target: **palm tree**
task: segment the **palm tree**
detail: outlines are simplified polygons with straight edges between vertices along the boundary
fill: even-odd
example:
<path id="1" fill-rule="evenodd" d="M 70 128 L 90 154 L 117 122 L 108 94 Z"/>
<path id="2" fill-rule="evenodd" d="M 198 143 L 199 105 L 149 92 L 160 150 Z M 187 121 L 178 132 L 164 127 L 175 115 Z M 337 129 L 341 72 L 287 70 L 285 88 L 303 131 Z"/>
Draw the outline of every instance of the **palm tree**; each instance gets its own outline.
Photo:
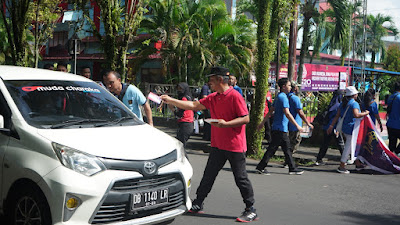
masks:
<path id="1" fill-rule="evenodd" d="M 218 1 L 206 0 L 202 1 L 182 0 L 157 0 L 149 2 L 152 10 L 152 15 L 144 19 L 141 26 L 151 34 L 152 41 L 162 40 L 163 44 L 161 51 L 162 62 L 168 74 L 169 81 L 176 79 L 194 82 L 201 80 L 204 70 L 213 65 L 222 65 L 232 69 L 240 74 L 249 70 L 252 57 L 252 51 L 255 39 L 250 25 L 251 22 L 244 17 L 240 16 L 234 21 L 230 20 L 227 13 L 224 1 L 220 0 Z M 142 46 L 142 50 L 138 52 L 142 59 L 153 53 L 148 47 Z M 176 76 L 170 74 L 172 70 Z"/>
<path id="2" fill-rule="evenodd" d="M 317 0 L 305 0 L 305 3 L 301 5 L 301 11 L 300 11 L 303 16 L 303 38 L 300 53 L 299 65 L 298 70 L 298 83 L 302 83 L 302 77 L 304 61 L 306 55 L 309 55 L 308 50 L 310 43 L 310 29 L 313 21 L 317 20 L 320 15 L 315 7 Z M 346 36 L 346 31 L 348 26 L 346 22 L 345 14 L 347 5 L 346 4 L 346 0 L 327 0 L 327 1 L 333 9 L 335 21 L 335 27 L 331 38 L 332 42 L 337 43 L 337 42 L 342 43 Z"/>
<path id="3" fill-rule="evenodd" d="M 335 16 L 336 16 L 335 12 L 331 9 L 324 12 L 321 16 L 324 18 L 329 18 L 329 21 L 326 20 L 322 21 L 325 34 L 322 40 L 329 40 L 325 48 L 329 48 L 330 50 L 335 49 L 341 49 L 341 65 L 343 66 L 345 61 L 345 57 L 349 55 L 351 46 L 348 46 L 352 43 L 356 36 L 354 34 L 350 36 L 349 26 L 352 25 L 358 24 L 361 20 L 359 9 L 360 9 L 361 3 L 360 1 L 356 1 L 353 3 L 349 2 L 345 3 L 345 9 L 343 17 L 343 22 L 348 25 L 344 26 L 343 24 L 342 26 L 347 28 L 343 32 L 342 38 L 334 38 L 338 36 L 335 33 L 335 25 L 337 21 Z M 321 38 L 320 36 L 316 38 Z"/>
<path id="4" fill-rule="evenodd" d="M 368 15 L 367 20 L 367 48 L 371 50 L 372 54 L 371 62 L 370 67 L 373 68 L 375 67 L 375 61 L 376 53 L 385 48 L 384 44 L 382 40 L 382 37 L 386 36 L 388 34 L 388 30 L 394 33 L 394 35 L 398 35 L 398 31 L 396 27 L 395 27 L 391 16 L 385 16 L 381 14 L 377 14 L 376 16 L 370 15 Z M 390 24 L 390 26 L 386 27 L 383 24 L 387 22 L 391 23 Z"/>

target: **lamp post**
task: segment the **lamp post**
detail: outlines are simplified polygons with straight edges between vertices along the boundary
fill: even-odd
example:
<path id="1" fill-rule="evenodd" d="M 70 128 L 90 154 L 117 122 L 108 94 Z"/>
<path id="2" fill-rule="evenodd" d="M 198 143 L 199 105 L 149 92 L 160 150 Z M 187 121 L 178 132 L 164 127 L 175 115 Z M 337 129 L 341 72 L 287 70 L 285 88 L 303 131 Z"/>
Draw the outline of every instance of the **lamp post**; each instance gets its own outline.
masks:
<path id="1" fill-rule="evenodd" d="M 75 33 L 70 40 L 69 45 L 69 51 L 70 55 L 73 55 L 74 61 L 74 74 L 77 74 L 77 56 L 80 52 L 80 47 L 81 41 L 77 35 L 76 33 Z"/>

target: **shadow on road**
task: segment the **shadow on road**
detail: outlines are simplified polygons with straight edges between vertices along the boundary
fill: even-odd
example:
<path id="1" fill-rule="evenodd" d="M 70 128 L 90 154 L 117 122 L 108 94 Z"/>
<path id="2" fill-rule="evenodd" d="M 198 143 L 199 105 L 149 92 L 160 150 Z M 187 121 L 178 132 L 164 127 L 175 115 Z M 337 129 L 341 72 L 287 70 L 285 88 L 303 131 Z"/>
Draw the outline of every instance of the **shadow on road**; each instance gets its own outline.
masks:
<path id="1" fill-rule="evenodd" d="M 348 217 L 351 224 L 374 225 L 379 225 L 383 224 L 388 225 L 396 225 L 400 224 L 400 215 L 382 215 L 364 214 L 354 211 L 347 211 L 339 213 L 339 215 Z"/>
<path id="2" fill-rule="evenodd" d="M 212 218 L 217 219 L 221 219 L 234 220 L 238 217 L 227 216 L 221 215 L 216 215 L 204 213 L 200 214 L 199 213 L 195 214 L 191 213 L 186 213 L 182 215 L 184 216 L 197 217 Z"/>

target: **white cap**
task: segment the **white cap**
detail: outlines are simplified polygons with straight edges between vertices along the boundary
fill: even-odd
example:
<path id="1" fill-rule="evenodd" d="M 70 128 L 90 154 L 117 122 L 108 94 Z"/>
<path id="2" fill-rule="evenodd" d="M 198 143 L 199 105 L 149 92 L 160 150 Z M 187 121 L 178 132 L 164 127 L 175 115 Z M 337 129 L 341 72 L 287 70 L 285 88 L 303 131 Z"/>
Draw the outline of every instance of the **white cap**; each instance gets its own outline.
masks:
<path id="1" fill-rule="evenodd" d="M 353 86 L 348 86 L 345 90 L 345 96 L 352 96 L 359 93 L 355 87 Z"/>

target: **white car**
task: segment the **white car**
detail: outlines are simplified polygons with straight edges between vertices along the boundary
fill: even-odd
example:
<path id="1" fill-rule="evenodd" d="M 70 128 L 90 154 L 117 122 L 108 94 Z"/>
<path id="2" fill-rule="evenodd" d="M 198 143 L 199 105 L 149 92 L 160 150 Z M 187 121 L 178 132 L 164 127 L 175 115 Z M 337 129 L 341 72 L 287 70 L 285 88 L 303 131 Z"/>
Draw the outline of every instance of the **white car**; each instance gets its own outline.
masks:
<path id="1" fill-rule="evenodd" d="M 189 196 L 193 171 L 181 142 L 158 130 L 142 122 L 122 103 L 106 90 L 94 82 L 81 76 L 47 70 L 8 66 L 0 66 L 0 209 L 8 219 L 8 224 L 39 224 L 43 225 L 56 224 L 111 224 L 115 225 L 138 224 L 150 224 L 170 222 L 177 216 L 191 208 Z"/>

